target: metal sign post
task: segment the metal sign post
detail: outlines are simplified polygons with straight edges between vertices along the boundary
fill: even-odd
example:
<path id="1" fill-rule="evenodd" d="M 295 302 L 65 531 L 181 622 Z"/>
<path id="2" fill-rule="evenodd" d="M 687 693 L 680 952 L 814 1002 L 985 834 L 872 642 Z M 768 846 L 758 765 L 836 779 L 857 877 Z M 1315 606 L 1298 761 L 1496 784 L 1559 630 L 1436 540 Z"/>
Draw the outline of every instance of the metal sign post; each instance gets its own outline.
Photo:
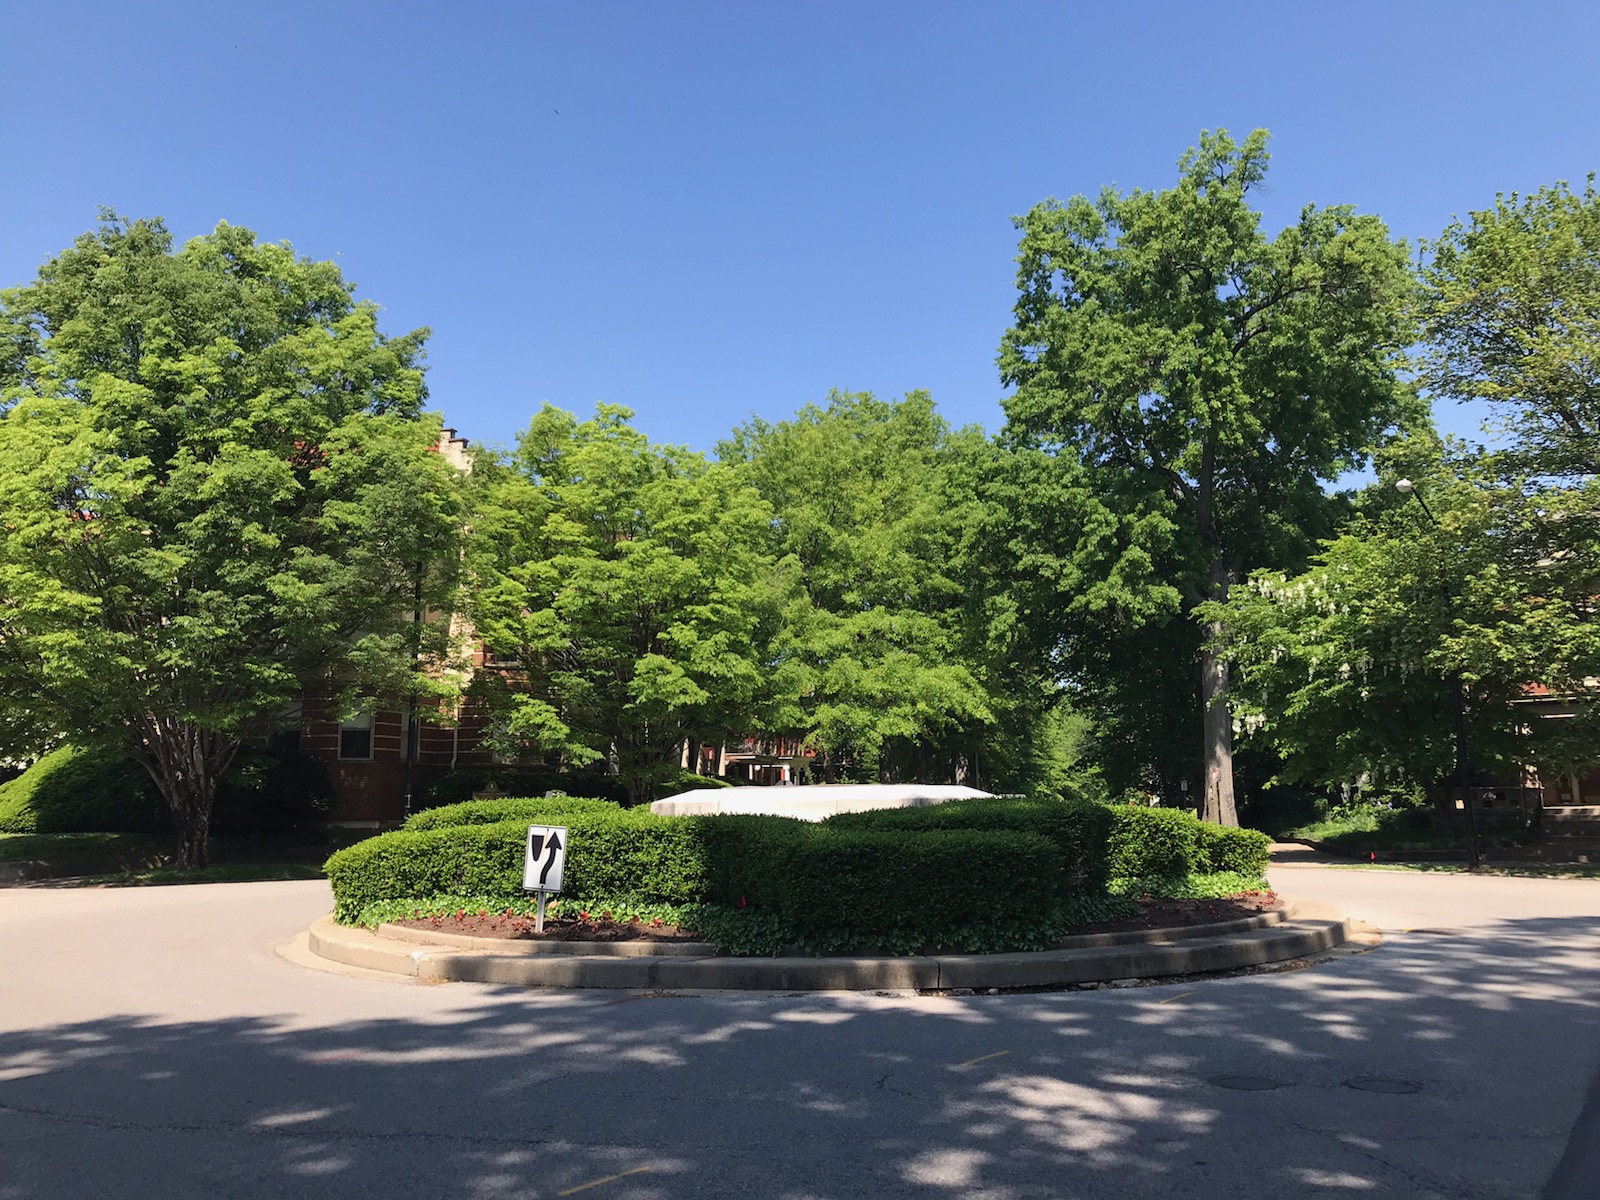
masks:
<path id="1" fill-rule="evenodd" d="M 529 826 L 526 843 L 523 890 L 537 893 L 536 932 L 542 934 L 544 927 L 545 908 L 548 895 L 561 892 L 568 831 L 564 827 Z"/>

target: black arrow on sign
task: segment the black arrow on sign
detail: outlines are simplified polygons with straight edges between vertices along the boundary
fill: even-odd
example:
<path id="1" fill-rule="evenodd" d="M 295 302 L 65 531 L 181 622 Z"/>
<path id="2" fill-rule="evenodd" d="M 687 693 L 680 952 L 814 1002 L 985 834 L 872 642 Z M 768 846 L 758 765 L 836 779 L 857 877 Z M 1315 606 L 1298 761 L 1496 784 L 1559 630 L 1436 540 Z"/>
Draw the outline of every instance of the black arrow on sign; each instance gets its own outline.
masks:
<path id="1" fill-rule="evenodd" d="M 561 849 L 562 844 L 557 833 L 552 832 L 548 844 L 549 856 L 540 873 L 539 883 L 542 888 L 554 864 L 557 852 Z"/>

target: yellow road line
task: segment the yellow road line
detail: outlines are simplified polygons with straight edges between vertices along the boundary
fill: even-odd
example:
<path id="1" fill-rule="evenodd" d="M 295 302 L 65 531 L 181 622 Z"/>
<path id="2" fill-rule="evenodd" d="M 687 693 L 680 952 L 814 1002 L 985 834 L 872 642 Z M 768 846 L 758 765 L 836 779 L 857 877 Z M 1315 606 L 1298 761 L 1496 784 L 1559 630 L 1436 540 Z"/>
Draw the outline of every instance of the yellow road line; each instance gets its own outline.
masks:
<path id="1" fill-rule="evenodd" d="M 1165 1004 L 1174 1002 L 1196 994 L 1194 991 L 1192 991 L 1166 997 L 1158 1001 L 1159 1004 Z"/>
<path id="2" fill-rule="evenodd" d="M 620 1173 L 604 1177 L 558 1192 L 557 1195 L 563 1197 L 571 1195 L 621 1179 L 627 1176 L 649 1171 L 649 1166 L 641 1166 Z"/>
<path id="3" fill-rule="evenodd" d="M 962 1063 L 956 1064 L 958 1069 L 966 1067 L 992 1059 L 1009 1054 L 1009 1051 L 1000 1051 L 972 1059 Z"/>

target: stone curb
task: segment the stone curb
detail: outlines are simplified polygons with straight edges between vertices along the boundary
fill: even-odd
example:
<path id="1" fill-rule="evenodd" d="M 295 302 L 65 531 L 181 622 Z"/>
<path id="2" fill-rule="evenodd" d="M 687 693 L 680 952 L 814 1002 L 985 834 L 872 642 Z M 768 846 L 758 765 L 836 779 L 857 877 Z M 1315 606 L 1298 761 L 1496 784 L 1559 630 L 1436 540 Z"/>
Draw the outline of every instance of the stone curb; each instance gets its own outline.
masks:
<path id="1" fill-rule="evenodd" d="M 475 950 L 507 956 L 559 955 L 589 957 L 685 956 L 699 958 L 718 956 L 715 945 L 710 943 L 629 941 L 608 943 L 584 942 L 522 942 L 429 930 L 392 923 L 379 924 L 376 935 L 435 949 Z M 1256 916 L 1187 927 L 1074 935 L 1064 939 L 1054 950 L 1163 943 L 1242 932 L 1282 924 L 1287 918 L 1285 911 L 1279 908 Z M 781 957 L 815 958 L 797 951 Z M 880 957 L 865 953 L 857 957 Z"/>
<path id="2" fill-rule="evenodd" d="M 1176 941 L 1144 939 L 1134 943 L 1086 946 L 1031 953 L 964 955 L 742 958 L 708 955 L 652 954 L 627 957 L 529 953 L 502 948 L 460 949 L 418 945 L 365 930 L 335 925 L 328 915 L 310 927 L 308 945 L 313 953 L 336 962 L 433 981 L 463 981 L 526 987 L 796 991 L 857 990 L 928 990 L 1036 987 L 1234 970 L 1314 955 L 1341 945 L 1349 933 L 1349 921 L 1323 906 L 1291 905 L 1287 919 L 1236 930 L 1250 921 L 1225 922 Z"/>

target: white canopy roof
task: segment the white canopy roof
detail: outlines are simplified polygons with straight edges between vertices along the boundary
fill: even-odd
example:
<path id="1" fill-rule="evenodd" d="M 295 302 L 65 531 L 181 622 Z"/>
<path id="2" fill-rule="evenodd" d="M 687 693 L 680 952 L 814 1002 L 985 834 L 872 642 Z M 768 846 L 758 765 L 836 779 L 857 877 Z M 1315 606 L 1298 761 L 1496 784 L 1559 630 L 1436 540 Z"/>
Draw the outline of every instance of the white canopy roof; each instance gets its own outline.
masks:
<path id="1" fill-rule="evenodd" d="M 650 811 L 662 815 L 740 814 L 780 815 L 818 822 L 837 813 L 901 807 L 921 807 L 957 799 L 990 798 L 992 794 L 965 786 L 910 784 L 874 785 L 847 784 L 710 788 L 695 789 L 652 803 Z"/>

